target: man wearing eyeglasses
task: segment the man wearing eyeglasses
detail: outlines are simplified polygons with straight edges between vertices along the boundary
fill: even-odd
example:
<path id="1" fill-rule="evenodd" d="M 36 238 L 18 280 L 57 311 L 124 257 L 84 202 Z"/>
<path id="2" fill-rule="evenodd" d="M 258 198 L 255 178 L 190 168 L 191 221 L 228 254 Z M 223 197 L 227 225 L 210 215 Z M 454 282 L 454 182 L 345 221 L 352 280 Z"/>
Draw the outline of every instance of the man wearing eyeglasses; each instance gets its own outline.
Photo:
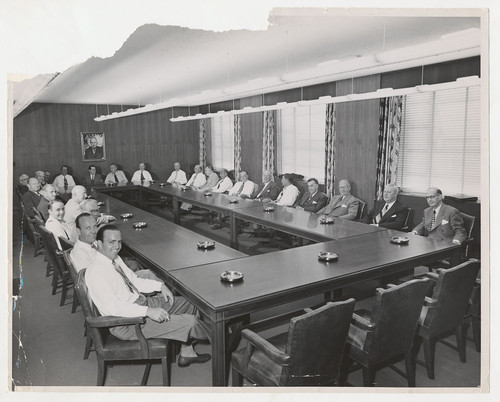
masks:
<path id="1" fill-rule="evenodd" d="M 413 229 L 412 233 L 439 240 L 450 240 L 456 244 L 460 244 L 467 239 L 467 234 L 464 225 L 463 219 L 460 212 L 455 208 L 443 203 L 443 196 L 441 190 L 433 187 L 427 189 L 426 197 L 429 208 L 425 209 L 422 222 Z"/>

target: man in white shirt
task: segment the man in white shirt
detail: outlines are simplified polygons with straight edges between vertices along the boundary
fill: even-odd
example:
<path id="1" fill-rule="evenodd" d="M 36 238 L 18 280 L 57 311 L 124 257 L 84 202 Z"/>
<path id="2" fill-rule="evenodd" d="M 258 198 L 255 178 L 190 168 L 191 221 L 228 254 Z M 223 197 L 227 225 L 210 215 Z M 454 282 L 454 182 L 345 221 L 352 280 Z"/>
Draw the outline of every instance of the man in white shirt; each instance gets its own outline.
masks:
<path id="1" fill-rule="evenodd" d="M 153 180 L 151 174 L 146 170 L 145 169 L 145 165 L 142 161 L 139 165 L 139 170 L 135 171 L 133 175 L 131 180 L 133 184 L 138 185 L 144 185 L 146 182 L 149 183 Z"/>
<path id="2" fill-rule="evenodd" d="M 46 177 L 44 171 L 36 171 L 35 174 L 35 179 L 36 177 L 40 184 L 40 187 L 42 188 L 49 182 Z"/>
<path id="3" fill-rule="evenodd" d="M 55 178 L 53 184 L 56 188 L 57 192 L 62 195 L 69 195 L 76 184 L 72 176 L 68 174 L 68 166 L 64 164 L 61 168 L 61 174 Z"/>
<path id="4" fill-rule="evenodd" d="M 64 203 L 58 200 L 55 200 L 49 204 L 49 218 L 45 221 L 45 226 L 48 231 L 52 232 L 56 240 L 59 249 L 62 250 L 59 238 L 62 238 L 68 242 L 72 244 L 76 241 L 77 235 L 76 230 L 69 225 L 64 222 L 64 216 L 65 212 Z"/>
<path id="5" fill-rule="evenodd" d="M 195 165 L 193 174 L 189 180 L 186 185 L 181 186 L 181 188 L 186 189 L 187 187 L 191 187 L 195 190 L 197 190 L 204 186 L 206 182 L 206 176 L 202 173 L 202 169 L 200 165 Z M 183 202 L 180 207 L 183 213 L 184 214 L 188 214 L 192 208 L 192 204 L 187 203 Z"/>
<path id="6" fill-rule="evenodd" d="M 87 192 L 85 187 L 80 185 L 76 185 L 72 190 L 71 195 L 72 193 L 72 198 L 67 202 L 65 206 L 65 210 L 64 221 L 69 225 L 75 225 L 75 218 L 83 212 L 81 209 L 80 204 L 85 198 L 87 196 Z"/>
<path id="7" fill-rule="evenodd" d="M 145 338 L 164 338 L 182 341 L 178 365 L 183 368 L 193 363 L 203 363 L 210 360 L 211 356 L 207 354 L 198 355 L 190 342 L 194 339 L 208 339 L 209 330 L 208 325 L 199 319 L 197 309 L 180 296 L 174 297 L 171 291 L 162 282 L 139 278 L 126 266 L 118 255 L 121 248 L 121 234 L 118 228 L 112 225 L 108 225 L 99 229 L 96 238 L 98 252 L 94 261 L 87 269 L 85 278 L 90 296 L 102 316 L 142 317 L 146 317 L 146 321 L 141 328 Z M 134 324 L 110 328 L 112 334 L 120 339 L 137 339 Z M 157 296 L 144 296 L 144 293 L 160 292 Z"/>
<path id="8" fill-rule="evenodd" d="M 80 204 L 80 207 L 83 213 L 87 213 L 93 216 L 96 221 L 97 226 L 99 227 L 117 219 L 114 216 L 102 214 L 99 211 L 98 201 L 92 198 L 83 200 Z"/>
<path id="9" fill-rule="evenodd" d="M 232 180 L 228 177 L 228 173 L 227 169 L 222 168 L 220 171 L 220 178 L 216 185 L 212 188 L 212 192 L 217 193 L 223 193 L 229 190 L 233 185 Z"/>
<path id="10" fill-rule="evenodd" d="M 229 196 L 235 196 L 243 198 L 250 198 L 253 193 L 255 189 L 255 185 L 252 181 L 248 180 L 248 171 L 242 170 L 239 175 L 239 180 L 229 191 Z"/>
<path id="11" fill-rule="evenodd" d="M 110 171 L 107 175 L 105 179 L 105 184 L 108 185 L 114 185 L 123 184 L 121 185 L 128 183 L 128 180 L 122 170 L 118 170 L 118 168 L 116 164 L 112 163 L 110 166 Z"/>
<path id="12" fill-rule="evenodd" d="M 167 180 L 168 183 L 183 185 L 187 184 L 187 178 L 185 172 L 181 169 L 181 165 L 179 162 L 175 162 L 174 165 L 174 170 L 171 174 Z"/>
<path id="13" fill-rule="evenodd" d="M 292 175 L 288 174 L 284 174 L 282 177 L 282 181 L 283 189 L 274 203 L 277 205 L 287 206 L 292 207 L 295 203 L 299 195 L 299 190 L 292 184 L 293 180 Z"/>

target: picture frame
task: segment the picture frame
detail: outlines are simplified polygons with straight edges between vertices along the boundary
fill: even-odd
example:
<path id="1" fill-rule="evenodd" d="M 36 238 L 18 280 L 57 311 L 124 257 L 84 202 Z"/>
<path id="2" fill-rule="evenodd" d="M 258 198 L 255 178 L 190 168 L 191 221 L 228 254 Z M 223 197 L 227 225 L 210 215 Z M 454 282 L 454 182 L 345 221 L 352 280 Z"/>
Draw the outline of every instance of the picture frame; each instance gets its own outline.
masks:
<path id="1" fill-rule="evenodd" d="M 105 139 L 105 134 L 102 132 L 81 132 L 80 135 L 81 145 L 81 149 L 82 161 L 102 161 L 106 160 Z"/>

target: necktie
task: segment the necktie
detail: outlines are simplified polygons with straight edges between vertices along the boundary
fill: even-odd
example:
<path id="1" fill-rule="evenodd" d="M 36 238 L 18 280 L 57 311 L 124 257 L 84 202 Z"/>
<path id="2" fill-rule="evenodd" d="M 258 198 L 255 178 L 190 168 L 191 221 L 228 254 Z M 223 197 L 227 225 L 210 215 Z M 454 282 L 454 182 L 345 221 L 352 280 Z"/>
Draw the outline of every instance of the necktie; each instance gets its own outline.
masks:
<path id="1" fill-rule="evenodd" d="M 283 190 L 282 190 L 279 195 L 276 201 L 280 201 L 283 195 Z"/>
<path id="2" fill-rule="evenodd" d="M 140 294 L 140 293 L 133 283 L 129 280 L 129 279 L 125 274 L 119 264 L 114 261 L 112 261 L 113 266 L 117 272 L 121 275 L 125 283 L 131 292 L 134 293 Z"/>
<path id="3" fill-rule="evenodd" d="M 143 184 L 145 180 L 142 171 L 140 177 L 141 184 Z"/>
<path id="4" fill-rule="evenodd" d="M 194 181 L 190 184 L 193 186 L 195 185 L 196 178 L 198 174 L 199 173 L 195 173 L 193 180 Z"/>
<path id="5" fill-rule="evenodd" d="M 116 183 L 118 183 L 118 178 L 115 172 L 114 174 L 114 178 Z"/>
<path id="6" fill-rule="evenodd" d="M 432 231 L 434 227 L 436 220 L 436 210 L 433 210 L 433 216 L 431 222 L 430 230 Z"/>
<path id="7" fill-rule="evenodd" d="M 260 198 L 264 192 L 269 183 L 266 183 L 263 188 L 256 197 L 256 198 Z"/>
<path id="8" fill-rule="evenodd" d="M 62 224 L 61 225 L 61 226 L 66 236 L 67 240 L 70 240 L 70 238 L 67 232 Z"/>
<path id="9" fill-rule="evenodd" d="M 91 175 L 91 184 L 94 184 L 95 182 L 94 175 Z"/>
<path id="10" fill-rule="evenodd" d="M 68 182 L 66 178 L 66 176 L 64 176 L 64 190 L 67 191 L 68 187 Z"/>
<path id="11" fill-rule="evenodd" d="M 385 204 L 384 208 L 382 209 L 380 213 L 376 216 L 375 221 L 378 224 L 387 211 L 388 209 L 388 204 Z"/>
<path id="12" fill-rule="evenodd" d="M 173 181 L 176 182 L 178 174 L 178 171 L 175 171 L 175 176 Z"/>
<path id="13" fill-rule="evenodd" d="M 242 192 L 244 187 L 244 183 L 241 183 L 241 185 L 237 193 L 236 192 L 237 197 L 238 195 L 239 197 Z"/>
<path id="14" fill-rule="evenodd" d="M 222 178 L 220 181 L 219 179 L 218 185 L 217 183 L 216 189 L 219 189 L 221 184 L 223 180 Z"/>

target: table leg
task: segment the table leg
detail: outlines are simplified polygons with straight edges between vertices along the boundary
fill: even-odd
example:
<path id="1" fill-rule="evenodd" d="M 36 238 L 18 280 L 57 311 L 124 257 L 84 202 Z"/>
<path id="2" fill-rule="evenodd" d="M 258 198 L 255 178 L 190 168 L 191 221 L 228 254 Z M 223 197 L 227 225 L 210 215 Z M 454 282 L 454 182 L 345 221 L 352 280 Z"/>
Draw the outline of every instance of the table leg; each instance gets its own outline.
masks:
<path id="1" fill-rule="evenodd" d="M 179 225 L 180 223 L 179 204 L 176 196 L 173 196 L 172 199 L 173 209 L 174 219 L 174 223 Z"/>
<path id="2" fill-rule="evenodd" d="M 226 367 L 225 346 L 226 336 L 225 325 L 224 321 L 219 321 L 215 322 L 212 322 L 211 331 L 212 355 L 212 386 L 227 386 Z"/>
<path id="3" fill-rule="evenodd" d="M 230 223 L 230 247 L 234 249 L 238 250 L 238 234 L 239 224 L 240 220 L 235 217 L 233 212 L 231 212 L 229 217 Z"/>

